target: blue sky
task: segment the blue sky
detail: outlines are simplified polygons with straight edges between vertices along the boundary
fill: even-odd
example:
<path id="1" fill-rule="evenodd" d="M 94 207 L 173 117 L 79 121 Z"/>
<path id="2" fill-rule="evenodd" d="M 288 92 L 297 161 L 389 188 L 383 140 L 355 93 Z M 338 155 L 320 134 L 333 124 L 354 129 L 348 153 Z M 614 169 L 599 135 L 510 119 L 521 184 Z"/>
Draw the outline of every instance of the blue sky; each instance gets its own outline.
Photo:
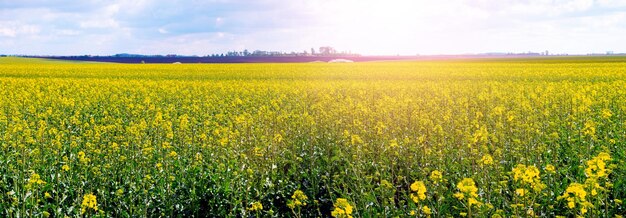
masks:
<path id="1" fill-rule="evenodd" d="M 301 51 L 328 45 L 343 50 L 372 55 L 450 54 L 493 52 L 519 52 L 548 50 L 552 53 L 582 54 L 607 51 L 626 52 L 626 0 L 450 0 L 446 1 L 424 0 L 135 0 L 56 0 L 0 0 L 0 54 L 57 55 L 80 55 L 84 54 L 103 55 L 122 53 L 203 55 L 244 49 L 257 50 Z"/>

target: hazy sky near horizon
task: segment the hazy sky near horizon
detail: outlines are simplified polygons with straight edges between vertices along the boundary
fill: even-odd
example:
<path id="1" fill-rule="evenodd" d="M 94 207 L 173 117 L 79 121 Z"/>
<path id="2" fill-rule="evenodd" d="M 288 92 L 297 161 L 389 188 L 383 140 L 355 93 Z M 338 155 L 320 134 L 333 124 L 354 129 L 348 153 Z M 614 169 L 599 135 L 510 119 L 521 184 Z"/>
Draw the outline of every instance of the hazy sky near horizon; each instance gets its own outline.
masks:
<path id="1" fill-rule="evenodd" d="M 0 0 L 0 54 L 55 55 L 106 55 L 120 53 L 203 55 L 238 50 L 310 51 L 311 47 L 332 46 L 338 49 L 369 55 L 458 54 L 463 53 L 549 51 L 553 53 L 582 54 L 607 51 L 626 52 L 626 0 L 450 0 L 446 1 L 426 0 L 83 0 Z"/>

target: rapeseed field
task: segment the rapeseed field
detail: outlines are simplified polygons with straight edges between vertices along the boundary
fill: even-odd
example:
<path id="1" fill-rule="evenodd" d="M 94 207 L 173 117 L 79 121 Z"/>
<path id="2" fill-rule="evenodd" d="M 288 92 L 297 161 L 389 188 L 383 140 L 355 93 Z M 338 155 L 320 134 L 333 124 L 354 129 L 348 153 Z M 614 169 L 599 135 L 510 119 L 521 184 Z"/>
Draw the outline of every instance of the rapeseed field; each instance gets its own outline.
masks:
<path id="1" fill-rule="evenodd" d="M 571 58 L 474 60 L 332 64 L 320 63 L 286 64 L 138 64 L 134 65 L 60 62 L 0 57 L 0 217 L 510 217 L 621 217 L 626 211 L 626 58 Z"/>

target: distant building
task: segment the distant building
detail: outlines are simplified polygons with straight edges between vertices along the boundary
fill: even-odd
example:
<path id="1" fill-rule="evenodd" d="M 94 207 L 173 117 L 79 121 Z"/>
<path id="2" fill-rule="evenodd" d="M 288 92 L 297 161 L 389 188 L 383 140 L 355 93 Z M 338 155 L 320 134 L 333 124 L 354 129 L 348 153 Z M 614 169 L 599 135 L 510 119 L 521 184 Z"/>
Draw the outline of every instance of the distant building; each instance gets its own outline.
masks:
<path id="1" fill-rule="evenodd" d="M 319 53 L 322 55 L 331 55 L 337 53 L 337 52 L 334 48 L 329 46 L 324 46 L 326 47 L 320 47 L 319 49 Z"/>

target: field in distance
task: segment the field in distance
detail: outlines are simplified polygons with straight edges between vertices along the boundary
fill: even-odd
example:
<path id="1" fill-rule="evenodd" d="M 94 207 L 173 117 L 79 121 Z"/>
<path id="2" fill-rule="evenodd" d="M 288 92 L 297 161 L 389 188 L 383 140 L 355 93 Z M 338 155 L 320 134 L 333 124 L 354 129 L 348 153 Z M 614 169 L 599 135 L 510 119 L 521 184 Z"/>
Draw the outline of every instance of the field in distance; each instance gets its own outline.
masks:
<path id="1" fill-rule="evenodd" d="M 192 217 L 511 217 L 575 217 L 621 217 L 626 211 L 626 82 L 626 57 L 571 57 L 567 58 L 546 58 L 359 63 L 239 64 L 121 64 L 83 63 L 0 57 L 0 217 L 78 217 L 82 216 L 121 217 L 135 216 Z"/>

